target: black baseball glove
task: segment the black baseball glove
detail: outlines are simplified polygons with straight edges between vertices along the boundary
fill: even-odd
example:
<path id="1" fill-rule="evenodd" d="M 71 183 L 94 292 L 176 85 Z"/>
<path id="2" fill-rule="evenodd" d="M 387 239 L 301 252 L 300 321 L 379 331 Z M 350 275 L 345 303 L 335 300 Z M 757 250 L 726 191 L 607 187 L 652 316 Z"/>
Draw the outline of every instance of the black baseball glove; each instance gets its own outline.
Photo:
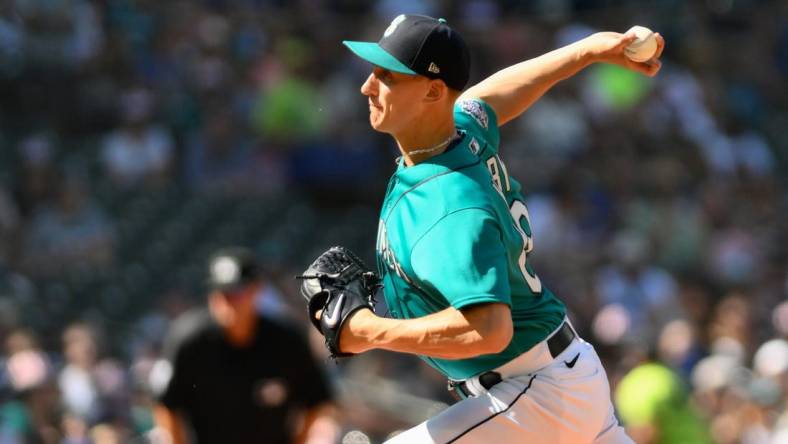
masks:
<path id="1" fill-rule="evenodd" d="M 374 294 L 380 286 L 380 279 L 374 272 L 370 271 L 357 256 L 344 247 L 335 246 L 320 255 L 298 279 L 303 279 L 301 293 L 307 301 L 309 317 L 313 324 L 324 336 L 326 346 L 333 357 L 349 356 L 353 354 L 340 352 L 338 347 L 340 332 L 345 321 L 357 310 L 368 308 L 374 311 Z M 319 319 L 315 316 L 321 309 L 322 313 Z"/>

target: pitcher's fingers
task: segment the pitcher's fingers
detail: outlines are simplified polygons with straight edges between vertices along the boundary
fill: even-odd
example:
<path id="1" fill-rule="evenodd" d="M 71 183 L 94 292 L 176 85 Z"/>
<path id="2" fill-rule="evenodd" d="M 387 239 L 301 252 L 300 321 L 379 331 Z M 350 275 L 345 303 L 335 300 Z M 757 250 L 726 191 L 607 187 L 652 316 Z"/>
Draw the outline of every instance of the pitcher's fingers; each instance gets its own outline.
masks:
<path id="1" fill-rule="evenodd" d="M 622 49 L 624 48 L 633 42 L 637 39 L 637 35 L 633 32 L 628 32 L 630 33 L 624 34 L 620 37 L 619 41 L 616 45 L 617 48 L 621 48 Z"/>
<path id="2" fill-rule="evenodd" d="M 655 76 L 660 70 L 662 65 L 661 61 L 655 58 L 648 61 L 644 63 L 646 65 L 646 69 L 645 74 L 650 77 Z"/>
<path id="3" fill-rule="evenodd" d="M 665 41 L 663 37 L 659 33 L 655 33 L 655 37 L 657 41 L 657 49 L 654 56 L 656 59 L 660 58 L 664 49 L 665 45 Z"/>
<path id="4" fill-rule="evenodd" d="M 651 71 L 652 69 L 648 62 L 636 62 L 624 57 L 625 62 L 625 66 L 629 69 L 644 75 L 651 76 Z"/>

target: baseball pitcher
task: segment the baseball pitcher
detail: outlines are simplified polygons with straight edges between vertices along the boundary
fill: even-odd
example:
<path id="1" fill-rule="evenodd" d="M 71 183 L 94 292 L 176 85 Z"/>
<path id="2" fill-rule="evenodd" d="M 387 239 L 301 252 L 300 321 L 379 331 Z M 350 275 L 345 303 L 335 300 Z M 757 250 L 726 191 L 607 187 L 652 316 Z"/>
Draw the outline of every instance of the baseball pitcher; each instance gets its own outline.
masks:
<path id="1" fill-rule="evenodd" d="M 658 34 L 658 50 L 652 59 L 639 63 L 626 58 L 625 48 L 636 38 L 634 34 L 599 33 L 539 57 L 502 70 L 462 93 L 469 78 L 469 52 L 461 36 L 442 19 L 402 14 L 391 22 L 379 42 L 343 42 L 352 52 L 374 65 L 360 92 L 368 99 L 370 126 L 393 136 L 402 154 L 391 180 L 381 209 L 376 253 L 378 274 L 372 273 L 350 251 L 336 246 L 322 255 L 305 271 L 302 293 L 308 301 L 310 316 L 333 355 L 349 355 L 377 348 L 417 355 L 447 377 L 449 387 L 461 400 L 442 413 L 391 439 L 389 443 L 632 443 L 614 416 L 606 374 L 593 347 L 579 337 L 566 316 L 565 306 L 543 283 L 528 262 L 535 244 L 519 183 L 510 176 L 499 152 L 499 127 L 522 113 L 553 85 L 595 62 L 613 63 L 652 77 L 658 72 L 664 41 Z M 372 310 L 372 297 L 380 285 L 392 318 L 378 317 Z"/>

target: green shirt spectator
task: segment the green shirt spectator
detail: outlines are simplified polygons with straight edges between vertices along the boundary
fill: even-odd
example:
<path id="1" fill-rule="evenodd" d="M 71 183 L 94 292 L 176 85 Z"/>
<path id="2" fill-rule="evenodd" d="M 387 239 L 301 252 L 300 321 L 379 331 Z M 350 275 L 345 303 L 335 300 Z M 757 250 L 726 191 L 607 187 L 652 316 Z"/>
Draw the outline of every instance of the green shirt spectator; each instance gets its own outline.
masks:
<path id="1" fill-rule="evenodd" d="M 699 444 L 712 443 L 707 426 L 690 404 L 683 384 L 674 372 L 664 365 L 656 363 L 644 363 L 631 370 L 621 381 L 615 391 L 615 401 L 619 416 L 631 437 L 638 443 L 663 444 L 683 444 L 690 443 Z"/>

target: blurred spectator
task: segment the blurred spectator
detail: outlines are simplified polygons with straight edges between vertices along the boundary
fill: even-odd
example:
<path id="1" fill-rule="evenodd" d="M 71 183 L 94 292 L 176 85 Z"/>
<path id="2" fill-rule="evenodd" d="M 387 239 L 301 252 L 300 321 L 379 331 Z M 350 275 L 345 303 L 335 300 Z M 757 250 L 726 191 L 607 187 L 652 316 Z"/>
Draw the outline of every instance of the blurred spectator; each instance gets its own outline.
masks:
<path id="1" fill-rule="evenodd" d="M 540 155 L 550 158 L 555 164 L 554 168 L 560 167 L 576 153 L 587 149 L 589 145 L 589 127 L 584 110 L 578 100 L 570 94 L 558 92 L 536 102 L 532 108 L 517 121 L 522 128 L 524 137 L 523 144 L 527 148 L 528 156 Z"/>
<path id="2" fill-rule="evenodd" d="M 18 242 L 22 221 L 20 212 L 11 194 L 0 184 L 0 265 L 7 264 L 8 260 L 16 257 Z"/>
<path id="3" fill-rule="evenodd" d="M 629 228 L 651 242 L 655 249 L 652 260 L 674 272 L 691 271 L 700 263 L 707 236 L 707 223 L 699 202 L 682 194 L 681 189 L 688 181 L 689 172 L 678 158 L 662 155 L 642 162 L 642 168 L 644 172 L 643 185 L 648 190 L 641 196 L 633 199 L 624 209 L 624 223 Z"/>
<path id="4" fill-rule="evenodd" d="M 19 72 L 23 59 L 23 47 L 25 35 L 24 28 L 21 18 L 14 10 L 12 1 L 6 1 L 0 4 L 0 74 L 11 77 Z"/>
<path id="5" fill-rule="evenodd" d="M 781 339 L 773 339 L 762 344 L 755 353 L 753 360 L 754 371 L 760 376 L 774 379 L 781 384 L 788 382 L 783 377 L 788 374 L 788 341 Z M 788 387 L 783 387 L 780 389 L 784 390 Z"/>
<path id="6" fill-rule="evenodd" d="M 90 433 L 90 438 L 93 443 L 119 444 L 126 442 L 122 434 L 116 428 L 106 424 L 100 424 L 91 428 Z"/>
<path id="7" fill-rule="evenodd" d="M 263 81 L 263 85 L 252 115 L 253 126 L 259 134 L 278 144 L 290 145 L 316 138 L 324 128 L 326 117 L 315 82 L 313 66 L 315 62 L 311 53 L 312 49 L 305 41 L 294 38 L 285 38 L 276 47 L 278 57 L 267 60 L 267 74 Z"/>
<path id="8" fill-rule="evenodd" d="M 85 0 L 16 0 L 15 4 L 16 10 L 24 21 L 26 33 L 25 46 L 27 56 L 33 63 L 43 66 L 55 66 L 70 67 L 92 58 L 101 50 L 103 42 L 103 31 L 100 25 L 100 18 L 93 3 Z"/>
<path id="9" fill-rule="evenodd" d="M 98 357 L 98 351 L 93 332 L 86 324 L 72 324 L 63 332 L 63 352 L 66 362 L 58 377 L 58 381 L 63 398 L 63 403 L 67 410 L 75 416 L 74 420 L 81 420 L 87 422 L 95 421 L 99 415 L 99 409 L 98 394 L 93 375 Z"/>
<path id="10" fill-rule="evenodd" d="M 712 442 L 707 433 L 707 426 L 689 401 L 688 392 L 677 375 L 667 367 L 655 362 L 644 362 L 632 369 L 619 383 L 615 393 L 616 408 L 630 437 L 639 444 L 676 444 L 691 443 L 700 444 Z"/>
<path id="11" fill-rule="evenodd" d="M 14 393 L 14 398 L 0 407 L 0 441 L 4 444 L 28 443 L 43 444 L 56 444 L 60 442 L 59 394 L 53 378 L 53 370 L 48 358 L 39 350 L 31 348 L 12 353 L 4 366 Z"/>
<path id="12" fill-rule="evenodd" d="M 50 276 L 72 270 L 83 270 L 87 268 L 106 267 L 112 262 L 114 237 L 112 225 L 106 215 L 89 194 L 86 184 L 79 178 L 71 176 L 65 178 L 58 192 L 57 200 L 50 205 L 44 207 L 34 215 L 24 242 L 23 255 L 24 268 L 33 276 Z"/>
<path id="13" fill-rule="evenodd" d="M 758 405 L 759 421 L 751 421 L 759 430 L 760 435 L 769 436 L 770 444 L 780 442 L 788 436 L 788 406 L 785 401 L 788 397 L 788 342 L 784 339 L 773 339 L 761 345 L 754 355 L 753 364 L 756 378 L 751 387 L 751 392 Z M 776 411 L 780 416 L 775 415 Z"/>
<path id="14" fill-rule="evenodd" d="M 210 113 L 205 124 L 205 129 L 190 136 L 186 144 L 185 161 L 185 174 L 190 186 L 197 191 L 212 191 L 239 195 L 252 191 L 256 178 L 252 143 L 238 124 L 232 110 L 225 106 L 216 106 Z"/>
<path id="15" fill-rule="evenodd" d="M 602 64 L 592 68 L 587 76 L 583 77 L 582 94 L 584 101 L 592 110 L 587 116 L 598 122 L 605 122 L 630 111 L 644 99 L 653 85 L 653 80 L 647 77 L 642 76 L 620 67 Z"/>
<path id="16" fill-rule="evenodd" d="M 61 425 L 62 429 L 63 437 L 59 444 L 90 444 L 88 437 L 88 431 L 84 420 L 78 417 L 65 413 L 63 417 Z"/>
<path id="17" fill-rule="evenodd" d="M 672 276 L 662 269 L 649 264 L 647 241 L 638 235 L 631 233 L 620 233 L 611 245 L 612 264 L 601 269 L 596 276 L 596 290 L 602 302 L 609 304 L 617 304 L 625 308 L 630 319 L 628 334 L 647 340 L 655 339 L 654 323 L 658 327 L 664 322 L 678 314 L 677 285 Z"/>
<path id="18" fill-rule="evenodd" d="M 154 96 L 148 91 L 140 87 L 126 91 L 121 95 L 120 110 L 122 126 L 109 134 L 103 142 L 102 157 L 107 176 L 120 188 L 134 188 L 159 184 L 167 179 L 171 171 L 174 152 L 174 142 L 168 130 L 151 122 L 154 109 Z"/>
<path id="19" fill-rule="evenodd" d="M 757 247 L 753 233 L 748 230 L 730 226 L 732 227 L 720 227 L 711 238 L 708 248 L 709 254 L 707 259 L 709 271 L 717 280 L 727 285 L 737 285 L 748 284 L 758 277 L 757 273 L 762 269 L 762 257 Z"/>
<path id="20" fill-rule="evenodd" d="M 666 324 L 662 329 L 656 342 L 656 347 L 658 360 L 677 372 L 679 377 L 684 380 L 688 380 L 692 369 L 705 354 L 705 351 L 700 342 L 699 333 L 691 322 L 686 319 L 674 319 Z"/>
<path id="21" fill-rule="evenodd" d="M 747 302 L 745 294 L 733 293 L 720 300 L 713 310 L 707 327 L 708 329 L 707 335 L 710 343 L 712 353 L 722 354 L 735 358 L 739 364 L 743 365 L 748 352 L 747 351 L 752 344 L 753 339 L 752 308 Z"/>
<path id="22" fill-rule="evenodd" d="M 104 422 L 125 420 L 125 404 L 127 400 L 127 389 L 122 367 L 112 360 L 100 357 L 98 340 L 94 329 L 84 323 L 76 323 L 67 327 L 63 334 L 63 353 L 65 364 L 58 377 L 58 381 L 66 410 L 88 425 Z"/>
<path id="23" fill-rule="evenodd" d="M 39 347 L 37 339 L 35 335 L 31 330 L 23 328 L 13 329 L 5 338 L 4 349 L 6 356 L 11 356 L 18 352 L 34 349 L 38 349 Z"/>
<path id="24" fill-rule="evenodd" d="M 36 292 L 36 288 L 33 281 L 20 273 L 0 267 L 0 341 L 6 341 L 10 338 L 10 334 L 25 323 L 25 319 L 28 312 L 25 308 L 34 303 Z"/>
<path id="25" fill-rule="evenodd" d="M 17 186 L 16 195 L 23 214 L 28 217 L 45 204 L 49 204 L 57 189 L 58 174 L 54 163 L 55 149 L 52 138 L 46 132 L 39 132 L 26 136 L 16 148 L 21 159 L 21 166 Z"/>
<path id="26" fill-rule="evenodd" d="M 709 419 L 709 430 L 715 443 L 729 444 L 738 443 L 779 443 L 780 429 L 777 425 L 775 411 L 784 410 L 784 392 L 780 386 L 772 380 L 756 377 L 739 362 L 738 358 L 722 354 L 715 354 L 701 360 L 693 369 L 692 382 L 695 387 L 694 396 L 696 403 Z"/>

